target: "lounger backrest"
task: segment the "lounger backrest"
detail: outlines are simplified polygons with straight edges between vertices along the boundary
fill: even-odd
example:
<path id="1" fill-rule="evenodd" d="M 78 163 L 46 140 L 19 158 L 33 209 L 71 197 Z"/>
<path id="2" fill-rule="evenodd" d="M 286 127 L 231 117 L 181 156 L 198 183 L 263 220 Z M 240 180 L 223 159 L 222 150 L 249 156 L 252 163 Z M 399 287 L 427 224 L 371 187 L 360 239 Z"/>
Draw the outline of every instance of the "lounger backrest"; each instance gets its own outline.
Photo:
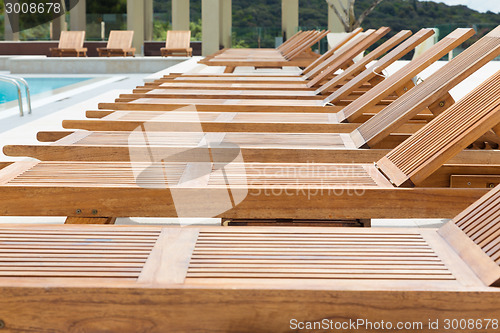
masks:
<path id="1" fill-rule="evenodd" d="M 500 185 L 498 185 L 452 220 L 438 230 L 438 232 L 462 258 L 468 265 L 481 279 L 487 286 L 500 286 Z"/>
<path id="2" fill-rule="evenodd" d="M 433 63 L 449 53 L 452 50 L 461 44 L 475 33 L 473 29 L 469 29 L 459 28 L 448 35 L 419 57 L 413 60 L 395 73 L 384 80 L 375 87 L 367 92 L 344 108 L 337 114 L 339 121 L 353 121 L 392 93 L 402 88 L 406 85 L 418 74 Z"/>
<path id="3" fill-rule="evenodd" d="M 313 34 L 317 32 L 314 31 L 304 31 L 296 34 L 286 41 L 279 47 L 278 51 L 279 51 L 284 55 L 286 54 L 302 41 L 304 40 Z"/>
<path id="4" fill-rule="evenodd" d="M 292 60 L 298 56 L 304 51 L 311 47 L 315 44 L 319 42 L 322 38 L 326 37 L 326 35 L 330 32 L 327 30 L 323 30 L 305 41 L 300 43 L 296 48 L 290 52 L 286 54 L 285 58 L 289 60 Z"/>
<path id="5" fill-rule="evenodd" d="M 110 32 L 110 33 L 107 45 L 107 48 L 114 49 L 127 49 L 131 47 L 133 38 L 134 31 L 120 31 L 114 30 Z"/>
<path id="6" fill-rule="evenodd" d="M 334 62 L 343 54 L 361 41 L 366 38 L 371 34 L 376 31 L 372 29 L 368 30 L 358 34 L 353 37 L 346 43 L 322 62 L 323 63 L 319 64 L 305 76 L 310 80 L 311 80 L 324 71 L 330 64 Z"/>
<path id="7" fill-rule="evenodd" d="M 281 49 L 285 48 L 290 44 L 304 33 L 304 31 L 299 31 L 291 37 L 289 38 L 279 46 L 278 45 L 277 50 L 283 50 Z"/>
<path id="8" fill-rule="evenodd" d="M 491 60 L 500 55 L 500 26 L 488 34 L 475 43 L 433 74 L 423 82 L 410 90 L 359 127 L 350 135 L 354 140 L 357 147 L 372 147 L 415 116 L 421 111 L 433 103 L 437 102 L 442 98 L 455 86 Z M 445 107 L 445 100 L 441 101 Z"/>
<path id="9" fill-rule="evenodd" d="M 318 94 L 322 93 L 324 91 L 342 84 L 346 85 L 353 80 L 365 70 L 369 63 L 375 60 L 383 55 L 387 52 L 401 43 L 413 33 L 409 30 L 402 30 L 374 50 L 370 52 L 357 62 L 350 66 L 341 73 L 337 75 L 329 81 L 316 90 L 315 93 Z"/>
<path id="10" fill-rule="evenodd" d="M 306 42 L 315 36 L 320 32 L 316 30 L 311 30 L 309 31 L 305 31 L 305 32 L 294 39 L 289 43 L 286 44 L 280 51 L 285 58 L 290 54 L 298 47 L 303 43 Z"/>
<path id="11" fill-rule="evenodd" d="M 340 54 L 337 60 L 333 62 L 320 73 L 314 77 L 311 81 L 308 82 L 308 87 L 312 87 L 319 83 L 333 74 L 338 70 L 349 65 L 353 60 L 356 56 L 363 52 L 368 48 L 379 40 L 389 32 L 390 28 L 386 27 L 382 27 L 377 30 L 367 35 L 349 48 Z"/>
<path id="12" fill-rule="evenodd" d="M 85 31 L 61 31 L 60 39 L 59 41 L 58 48 L 67 49 L 77 49 L 82 48 L 84 43 L 85 37 Z"/>
<path id="13" fill-rule="evenodd" d="M 391 151 L 376 163 L 378 167 L 395 186 L 407 186 L 418 185 L 446 162 L 473 142 L 490 129 L 500 123 L 500 70 L 492 76 L 413 135 Z"/>
<path id="14" fill-rule="evenodd" d="M 190 45 L 191 31 L 182 31 L 178 30 L 180 31 L 167 31 L 166 44 L 166 48 L 169 49 L 186 49 L 190 47 Z"/>
<path id="15" fill-rule="evenodd" d="M 410 38 L 377 61 L 376 63 L 364 69 L 364 71 L 355 76 L 355 77 L 340 88 L 328 96 L 324 101 L 326 103 L 335 103 L 349 95 L 352 91 L 377 75 L 381 75 L 382 71 L 408 53 L 435 33 L 433 29 L 422 29 Z M 321 87 L 321 88 L 325 90 L 337 84 L 339 79 L 336 77 Z"/>
<path id="16" fill-rule="evenodd" d="M 339 43 L 326 52 L 320 57 L 313 62 L 308 66 L 302 72 L 306 78 L 312 77 L 310 72 L 318 66 L 321 65 L 325 64 L 324 66 L 326 67 L 325 61 L 330 58 L 333 54 L 335 52 L 340 48 L 344 46 L 347 43 L 353 38 L 362 32 L 363 30 L 362 28 L 358 28 L 353 31 L 352 32 L 347 34 Z"/>

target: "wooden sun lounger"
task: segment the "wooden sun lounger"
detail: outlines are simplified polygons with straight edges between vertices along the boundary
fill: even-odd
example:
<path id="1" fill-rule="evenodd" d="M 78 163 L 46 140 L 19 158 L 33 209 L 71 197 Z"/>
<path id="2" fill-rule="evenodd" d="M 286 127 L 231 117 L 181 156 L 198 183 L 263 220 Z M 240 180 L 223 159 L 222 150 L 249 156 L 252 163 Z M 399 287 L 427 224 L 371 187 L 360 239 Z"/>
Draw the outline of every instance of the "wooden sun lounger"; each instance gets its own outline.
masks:
<path id="1" fill-rule="evenodd" d="M 151 88 L 155 87 L 175 89 L 193 88 L 202 89 L 208 89 L 231 90 L 237 89 L 248 90 L 281 90 L 286 88 L 288 90 L 311 90 L 316 89 L 314 84 L 292 80 L 288 77 L 285 77 L 286 81 L 282 82 L 276 82 L 277 78 L 269 78 L 274 81 L 257 81 L 263 79 L 253 76 L 249 77 L 245 76 L 241 78 L 233 76 L 231 78 L 225 77 L 215 77 L 205 76 L 198 78 L 201 80 L 196 82 L 195 76 L 184 75 L 182 77 L 177 76 L 161 79 L 156 82 L 146 84 L 145 88 Z M 396 48 L 383 58 L 389 60 L 396 61 L 410 51 L 412 45 L 418 45 L 429 36 L 434 33 L 432 29 L 423 29 L 414 36 L 402 43 L 405 39 L 411 35 L 411 31 L 407 30 L 401 31 L 365 56 L 359 61 L 346 68 L 341 74 L 335 76 L 335 84 L 330 84 L 327 89 L 326 83 L 316 91 L 320 94 L 335 88 L 347 82 L 352 78 L 363 72 L 368 64 L 380 57 L 393 48 Z M 383 62 L 377 64 L 383 69 Z M 335 59 L 331 56 L 329 60 L 333 62 Z M 327 61 L 326 56 L 323 61 Z"/>
<path id="2" fill-rule="evenodd" d="M 290 100 L 280 99 L 239 99 L 235 91 L 233 92 L 235 99 L 209 98 L 185 98 L 181 99 L 167 98 L 151 98 L 147 97 L 139 98 L 135 97 L 118 99 L 116 103 L 106 103 L 100 104 L 100 108 L 121 110 L 119 109 L 158 111 L 165 111 L 184 106 L 195 105 L 198 110 L 224 111 L 227 107 L 233 111 L 246 111 L 252 109 L 262 111 L 282 111 L 291 112 L 295 108 L 304 112 L 333 112 L 326 106 L 330 103 L 329 96 L 323 100 L 305 100 L 297 99 L 291 104 Z M 435 45 L 420 57 L 413 60 L 394 74 L 381 82 L 374 88 L 357 99 L 347 107 L 345 112 L 349 112 L 354 109 L 360 113 L 365 112 L 395 92 L 399 95 L 403 94 L 413 86 L 412 78 L 435 61 L 439 59 L 474 34 L 474 29 L 457 29 Z M 154 97 L 158 97 L 153 90 L 150 94 Z M 262 93 L 257 90 L 253 93 Z"/>
<path id="3" fill-rule="evenodd" d="M 161 48 L 161 56 L 178 55 L 184 55 L 190 57 L 192 56 L 192 48 L 190 47 L 191 31 L 175 31 L 169 30 L 171 31 L 167 31 L 166 44 L 165 48 Z"/>
<path id="4" fill-rule="evenodd" d="M 374 162 L 419 129 L 435 115 L 450 107 L 455 102 L 447 92 L 488 62 L 500 54 L 500 37 L 495 37 L 496 31 L 492 31 L 407 93 L 362 124 L 350 123 L 338 123 L 334 114 L 237 113 L 209 112 L 198 113 L 188 110 L 174 112 L 118 111 L 108 111 L 101 120 L 65 120 L 62 125 L 66 128 L 77 128 L 96 132 L 75 132 L 48 146 L 32 145 L 4 147 L 4 154 L 11 156 L 30 156 L 43 160 L 102 160 L 129 161 L 129 138 L 133 130 L 145 127 L 150 134 L 150 144 L 158 151 L 173 153 L 187 149 L 196 149 L 212 136 L 223 143 L 238 145 L 246 161 L 259 162 L 313 161 L 317 162 L 346 163 Z M 480 139 L 482 144 L 496 148 L 500 139 L 493 133 Z M 458 159 L 464 161 L 470 156 L 469 163 L 486 161 L 475 153 L 465 154 Z M 419 114 L 424 114 L 427 109 L 428 117 L 423 119 Z M 374 148 L 378 151 L 368 151 L 360 148 Z"/>
<path id="5" fill-rule="evenodd" d="M 354 45 L 346 44 L 346 50 L 339 50 L 339 53 L 325 60 L 325 66 L 317 66 L 318 71 L 314 70 L 310 74 L 325 78 L 330 76 L 338 70 L 351 64 L 354 58 L 361 52 L 362 52 L 372 45 L 389 32 L 389 28 L 384 27 L 376 31 L 369 30 L 359 35 L 361 37 L 357 40 L 353 40 Z M 313 98 L 320 98 L 319 94 L 323 92 L 322 89 L 314 91 L 314 84 L 304 84 L 298 84 L 302 87 L 302 91 L 297 91 L 297 96 L 304 98 L 310 97 Z M 186 84 L 181 87 L 182 91 L 182 97 L 196 96 L 194 92 L 199 91 L 198 84 Z M 179 91 L 179 87 L 176 87 L 177 82 L 169 84 L 175 89 L 173 91 L 167 84 L 158 85 L 157 89 L 161 89 L 163 98 L 168 95 L 173 96 L 172 94 Z M 271 96 L 287 96 L 286 93 L 294 93 L 287 89 L 291 86 L 288 84 L 285 86 L 281 85 L 281 90 L 275 92 L 270 90 Z M 151 93 L 152 88 L 145 87 L 134 90 L 134 93 Z M 218 85 L 212 85 L 212 90 L 207 90 L 206 93 L 199 94 L 199 96 L 212 95 L 211 92 L 219 90 Z M 322 83 L 322 78 L 314 82 Z M 251 93 L 247 98 L 255 98 Z M 265 93 L 261 93 L 257 96 L 266 96 Z M 240 95 L 245 99 L 245 94 Z M 260 85 L 261 88 L 267 86 Z"/>
<path id="6" fill-rule="evenodd" d="M 170 73 L 167 77 L 175 76 L 178 80 L 188 79 L 205 78 L 205 79 L 218 77 L 228 79 L 232 77 L 242 78 L 246 77 L 251 78 L 271 78 L 275 79 L 281 77 L 286 77 L 290 79 L 300 79 L 301 76 L 308 77 L 308 73 L 317 66 L 323 64 L 326 59 L 332 56 L 333 53 L 342 48 L 357 35 L 363 31 L 363 28 L 358 28 L 346 35 L 344 39 L 342 40 L 335 46 L 330 49 L 301 71 L 300 75 L 293 74 L 277 73 L 268 74 L 270 73 L 240 73 L 236 74 L 232 73 L 215 74 L 197 73 Z"/>
<path id="7" fill-rule="evenodd" d="M 284 53 L 277 50 L 268 50 L 266 54 L 264 50 L 253 50 L 225 49 L 203 59 L 199 63 L 211 66 L 226 66 L 226 72 L 230 73 L 238 66 L 255 66 L 260 68 L 290 66 L 306 67 L 319 57 L 318 55 L 311 51 L 310 47 L 319 41 L 329 33 L 329 31 L 318 31 L 298 41 L 292 49 Z"/>
<path id="8" fill-rule="evenodd" d="M 82 56 L 86 57 L 87 48 L 84 48 L 83 46 L 85 39 L 85 31 L 61 31 L 59 43 L 57 48 L 50 48 L 50 53 L 52 57 L 74 56 L 78 57 Z"/>
<path id="9" fill-rule="evenodd" d="M 263 227 L 193 227 L 65 225 L 4 225 L 0 227 L 1 248 L 0 287 L 3 296 L 0 316 L 7 330 L 34 331 L 82 331 L 90 332 L 102 330 L 126 332 L 149 331 L 187 332 L 200 331 L 249 332 L 285 332 L 299 324 L 327 321 L 332 329 L 347 327 L 361 331 L 370 331 L 383 320 L 385 327 L 396 327 L 397 323 L 411 323 L 408 331 L 431 332 L 451 321 L 470 320 L 480 328 L 466 331 L 497 332 L 500 313 L 500 235 L 499 210 L 500 192 L 497 186 L 441 228 L 380 228 L 374 229 Z"/>
<path id="10" fill-rule="evenodd" d="M 500 75 L 499 71 L 420 130 L 374 164 L 293 163 L 248 163 L 232 162 L 235 156 L 226 155 L 207 157 L 207 162 L 185 162 L 190 152 L 172 157 L 171 163 L 168 157 L 155 155 L 153 146 L 134 152 L 150 156 L 149 162 L 16 162 L 0 170 L 0 215 L 28 216 L 69 216 L 68 221 L 82 222 L 88 219 L 89 223 L 107 221 L 112 217 L 125 216 L 152 216 L 175 217 L 179 215 L 179 207 L 174 198 L 197 203 L 180 214 L 184 217 L 207 217 L 209 212 L 224 207 L 214 216 L 229 219 L 292 219 L 345 220 L 379 218 L 450 218 L 484 194 L 488 188 L 499 182 L 500 165 L 450 165 L 446 163 L 492 127 L 498 132 L 497 126 L 500 122 Z M 228 205 L 228 190 L 240 203 Z M 138 132 L 136 138 L 144 137 L 144 133 Z M 164 174 L 169 174 L 167 186 Z M 207 166 L 213 171 L 205 174 Z"/>
<path id="11" fill-rule="evenodd" d="M 376 31 L 370 30 L 362 34 L 357 34 L 341 47 L 337 49 L 331 49 L 324 54 L 302 72 L 301 76 L 267 76 L 244 75 L 240 77 L 232 76 L 187 76 L 171 75 L 159 80 L 153 84 L 157 86 L 162 83 L 168 84 L 183 83 L 187 85 L 191 85 L 191 88 L 197 87 L 201 84 L 211 84 L 215 90 L 222 86 L 233 83 L 254 85 L 263 84 L 268 87 L 274 87 L 283 89 L 292 87 L 295 85 L 302 88 L 300 90 L 315 88 L 323 83 L 323 80 L 316 81 L 314 85 L 308 85 L 307 81 L 315 78 L 316 76 L 321 75 L 328 77 L 332 76 L 336 69 L 353 67 L 354 74 L 361 72 L 365 65 L 371 61 L 395 46 L 407 37 L 412 32 L 408 31 L 403 31 L 392 38 L 365 57 L 358 63 L 354 64 L 352 59 L 368 47 L 367 45 L 380 38 L 391 29 L 383 27 Z"/>
<path id="12" fill-rule="evenodd" d="M 334 228 L 249 228 L 84 226 L 1 226 L 4 248 L 0 254 L 6 258 L 0 283 L 5 295 L 2 315 L 7 328 L 27 329 L 50 328 L 64 331 L 76 327 L 84 332 L 98 327 L 106 327 L 111 330 L 144 327 L 183 331 L 231 326 L 233 332 L 253 332 L 268 329 L 279 331 L 290 325 L 290 317 L 301 321 L 314 321 L 318 318 L 349 318 L 361 308 L 365 310 L 365 320 L 379 322 L 382 317 L 386 322 L 422 321 L 422 331 L 430 332 L 428 313 L 442 322 L 449 318 L 496 318 L 500 313 L 498 296 L 500 275 L 498 251 L 500 226 L 497 218 L 499 191 L 495 188 L 440 229 L 395 229 L 349 230 Z M 70 246 L 66 253 L 46 251 L 62 245 Z M 121 316 L 125 311 L 136 316 L 128 320 Z M 106 318 L 101 315 L 104 305 L 108 312 Z M 31 320 L 31 313 L 37 313 L 41 317 Z M 21 245 L 27 251 L 15 254 Z M 405 299 L 404 309 L 396 302 Z M 272 320 L 262 314 L 273 312 Z M 181 310 L 183 305 L 189 307 L 190 311 Z M 170 316 L 155 316 L 160 312 Z M 487 332 L 497 329 L 482 329 Z"/>
<path id="13" fill-rule="evenodd" d="M 130 55 L 130 56 L 134 56 L 135 52 L 135 48 L 131 47 L 133 38 L 134 31 L 125 31 L 111 30 L 106 48 L 96 48 L 100 56 L 108 56 L 106 57 L 115 56 L 122 56 L 126 57 Z"/>

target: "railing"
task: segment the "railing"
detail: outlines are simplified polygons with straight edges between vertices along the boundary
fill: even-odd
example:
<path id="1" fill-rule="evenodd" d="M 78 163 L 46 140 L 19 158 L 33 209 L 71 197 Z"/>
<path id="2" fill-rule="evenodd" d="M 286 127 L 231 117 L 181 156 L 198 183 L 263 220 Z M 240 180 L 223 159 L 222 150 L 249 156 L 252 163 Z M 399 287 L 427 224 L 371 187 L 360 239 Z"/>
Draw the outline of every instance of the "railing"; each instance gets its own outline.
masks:
<path id="1" fill-rule="evenodd" d="M 27 83 L 24 79 L 16 77 L 5 75 L 0 75 L 0 81 L 11 83 L 16 86 L 18 94 L 18 103 L 20 112 L 20 116 L 24 116 L 23 102 L 21 85 L 23 85 L 25 90 L 27 102 L 28 110 L 28 114 L 32 114 L 31 103 L 30 92 L 29 87 Z"/>

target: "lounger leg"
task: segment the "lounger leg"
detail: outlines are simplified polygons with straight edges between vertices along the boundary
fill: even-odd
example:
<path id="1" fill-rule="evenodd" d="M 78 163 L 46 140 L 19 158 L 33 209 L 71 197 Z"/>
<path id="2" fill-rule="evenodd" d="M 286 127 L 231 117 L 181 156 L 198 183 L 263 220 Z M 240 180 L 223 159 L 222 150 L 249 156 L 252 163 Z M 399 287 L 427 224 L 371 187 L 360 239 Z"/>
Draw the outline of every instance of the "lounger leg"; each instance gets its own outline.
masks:
<path id="1" fill-rule="evenodd" d="M 72 217 L 68 216 L 65 222 L 65 224 L 114 224 L 116 220 L 116 217 Z"/>

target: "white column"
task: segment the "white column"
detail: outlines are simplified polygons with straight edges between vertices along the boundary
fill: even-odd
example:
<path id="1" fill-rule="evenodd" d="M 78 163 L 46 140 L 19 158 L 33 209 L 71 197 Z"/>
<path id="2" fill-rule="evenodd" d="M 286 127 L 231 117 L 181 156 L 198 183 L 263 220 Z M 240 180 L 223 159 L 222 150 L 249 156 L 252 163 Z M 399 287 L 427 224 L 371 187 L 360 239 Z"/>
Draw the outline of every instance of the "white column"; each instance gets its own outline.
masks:
<path id="1" fill-rule="evenodd" d="M 220 27 L 219 23 L 220 13 L 220 0 L 202 0 L 202 55 L 205 56 L 212 54 L 218 51 L 220 42 L 219 40 L 220 34 Z"/>
<path id="2" fill-rule="evenodd" d="M 134 32 L 132 47 L 136 47 L 136 54 L 142 54 L 142 47 L 144 43 L 144 0 L 127 0 L 127 30 L 133 30 Z"/>
<path id="3" fill-rule="evenodd" d="M 12 26 L 10 21 L 9 20 L 9 15 L 5 13 L 4 14 L 4 39 L 7 41 L 18 41 L 19 39 L 19 15 L 17 14 L 9 14 L 12 19 Z M 18 32 L 13 32 L 13 30 L 17 31 Z"/>
<path id="4" fill-rule="evenodd" d="M 299 0 L 282 0 L 282 29 L 284 40 L 288 39 L 296 33 L 299 25 Z"/>
<path id="5" fill-rule="evenodd" d="M 328 6 L 328 29 L 332 32 L 345 32 L 344 26 L 343 25 L 338 17 L 335 13 L 331 8 L 332 7 Z M 336 7 L 339 11 L 340 13 L 342 7 L 347 8 L 348 4 L 348 0 L 332 0 L 336 2 L 337 2 Z M 338 2 L 342 2 L 342 6 L 341 7 Z"/>
<path id="6" fill-rule="evenodd" d="M 62 15 L 58 17 L 51 21 L 51 29 L 50 36 L 52 40 L 59 40 L 60 38 L 61 31 L 65 30 L 66 26 L 65 25 L 65 15 Z"/>
<path id="7" fill-rule="evenodd" d="M 80 0 L 70 11 L 70 30 L 73 31 L 85 31 L 86 29 L 86 0 Z"/>
<path id="8" fill-rule="evenodd" d="M 189 30 L 190 16 L 190 0 L 172 0 L 172 30 Z"/>
<path id="9" fill-rule="evenodd" d="M 220 0 L 220 43 L 226 48 L 230 48 L 232 43 L 232 0 Z"/>
<path id="10" fill-rule="evenodd" d="M 153 0 L 144 0 L 144 39 L 147 41 L 152 41 L 153 39 L 153 15 L 154 11 L 153 4 Z"/>

